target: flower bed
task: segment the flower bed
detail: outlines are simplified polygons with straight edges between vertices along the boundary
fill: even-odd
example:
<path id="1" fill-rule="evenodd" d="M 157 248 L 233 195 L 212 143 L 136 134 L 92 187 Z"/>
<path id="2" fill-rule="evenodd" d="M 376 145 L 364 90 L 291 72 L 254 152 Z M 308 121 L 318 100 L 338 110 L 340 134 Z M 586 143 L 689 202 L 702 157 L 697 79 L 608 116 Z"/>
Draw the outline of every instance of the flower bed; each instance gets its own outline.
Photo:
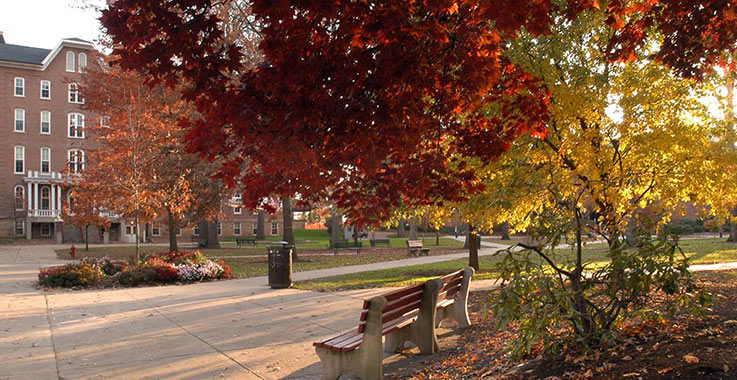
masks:
<path id="1" fill-rule="evenodd" d="M 221 260 L 217 262 L 207 258 L 199 251 L 193 252 L 170 252 L 146 257 L 140 266 L 129 266 L 127 262 L 122 260 L 112 260 L 108 257 L 98 258 L 86 258 L 78 262 L 50 268 L 42 268 L 39 274 L 39 285 L 51 287 L 89 287 L 102 285 L 109 286 L 121 285 L 130 287 L 145 284 L 176 283 L 188 283 L 230 278 L 230 267 Z"/>

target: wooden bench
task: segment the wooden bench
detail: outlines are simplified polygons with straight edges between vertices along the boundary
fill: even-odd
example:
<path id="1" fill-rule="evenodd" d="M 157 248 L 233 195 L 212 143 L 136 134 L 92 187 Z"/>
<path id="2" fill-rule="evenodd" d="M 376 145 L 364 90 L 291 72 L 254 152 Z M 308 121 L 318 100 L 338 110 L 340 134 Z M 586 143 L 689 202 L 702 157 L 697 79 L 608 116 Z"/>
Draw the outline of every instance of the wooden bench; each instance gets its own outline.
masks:
<path id="1" fill-rule="evenodd" d="M 331 246 L 331 247 L 336 255 L 337 255 L 337 251 L 341 249 L 355 249 L 358 253 L 361 250 L 363 243 L 361 242 L 341 241 L 336 243 Z"/>
<path id="2" fill-rule="evenodd" d="M 237 247 L 241 247 L 242 245 L 246 245 L 246 244 L 255 246 L 257 245 L 256 240 L 257 239 L 251 238 L 238 238 L 234 239 L 236 240 Z"/>
<path id="3" fill-rule="evenodd" d="M 429 248 L 423 248 L 423 240 L 407 240 L 408 256 L 429 256 Z"/>
<path id="4" fill-rule="evenodd" d="M 375 247 L 380 245 L 388 247 L 390 247 L 390 239 L 376 239 L 369 241 L 371 242 L 371 246 Z"/>
<path id="5" fill-rule="evenodd" d="M 435 330 L 435 321 L 436 305 L 442 281 L 438 279 L 428 281 L 423 284 L 411 286 L 378 296 L 364 302 L 360 320 L 357 328 L 327 340 L 313 343 L 323 366 L 323 379 L 334 380 L 344 374 L 354 374 L 365 380 L 381 379 L 383 375 L 382 360 L 384 351 L 393 352 L 402 348 L 407 340 L 417 345 L 422 354 L 433 354 L 439 350 Z M 386 343 L 382 346 L 382 336 L 386 336 Z"/>
<path id="6" fill-rule="evenodd" d="M 471 279 L 474 273 L 474 269 L 470 267 L 447 275 L 440 278 L 442 284 L 439 291 L 437 300 L 436 327 L 440 325 L 443 320 L 450 318 L 456 321 L 460 327 L 465 327 L 470 326 L 470 320 L 468 316 L 468 298 Z"/>

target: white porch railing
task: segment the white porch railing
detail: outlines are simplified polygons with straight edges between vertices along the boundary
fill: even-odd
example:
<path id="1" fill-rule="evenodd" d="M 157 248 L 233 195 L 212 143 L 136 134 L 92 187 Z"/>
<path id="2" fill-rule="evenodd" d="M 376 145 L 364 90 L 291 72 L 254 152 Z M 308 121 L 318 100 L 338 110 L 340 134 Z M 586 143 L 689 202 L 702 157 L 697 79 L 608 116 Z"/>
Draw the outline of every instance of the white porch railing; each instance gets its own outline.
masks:
<path id="1" fill-rule="evenodd" d="M 60 210 L 52 210 L 34 209 L 30 209 L 28 212 L 28 216 L 31 217 L 50 217 L 55 218 L 60 216 L 61 212 Z"/>

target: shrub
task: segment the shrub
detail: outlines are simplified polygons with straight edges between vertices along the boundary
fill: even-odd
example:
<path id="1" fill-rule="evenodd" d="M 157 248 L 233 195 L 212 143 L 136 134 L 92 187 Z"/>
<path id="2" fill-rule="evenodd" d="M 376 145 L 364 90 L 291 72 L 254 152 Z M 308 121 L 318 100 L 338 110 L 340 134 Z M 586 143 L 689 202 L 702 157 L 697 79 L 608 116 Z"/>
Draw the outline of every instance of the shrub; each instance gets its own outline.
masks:
<path id="1" fill-rule="evenodd" d="M 102 280 L 105 276 L 99 266 L 90 263 L 80 262 L 56 267 L 42 268 L 39 274 L 39 284 L 43 286 L 56 287 L 67 287 L 90 286 L 96 284 Z"/>
<path id="2" fill-rule="evenodd" d="M 133 287 L 142 284 L 145 280 L 143 270 L 139 267 L 131 266 L 124 269 L 121 273 L 118 281 L 121 285 Z"/>
<path id="3" fill-rule="evenodd" d="M 94 258 L 83 258 L 80 262 L 98 266 L 107 276 L 113 275 L 120 272 L 128 266 L 128 262 L 124 260 L 113 260 L 106 256 L 98 259 Z"/>

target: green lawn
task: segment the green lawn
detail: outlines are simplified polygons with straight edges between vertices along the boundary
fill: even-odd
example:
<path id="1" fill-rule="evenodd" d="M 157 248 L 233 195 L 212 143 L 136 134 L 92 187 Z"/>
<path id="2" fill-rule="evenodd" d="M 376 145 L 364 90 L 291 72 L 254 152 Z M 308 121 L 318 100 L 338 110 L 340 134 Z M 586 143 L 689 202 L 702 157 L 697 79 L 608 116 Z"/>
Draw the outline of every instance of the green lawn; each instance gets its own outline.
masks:
<path id="1" fill-rule="evenodd" d="M 295 287 L 300 289 L 320 291 L 330 291 L 367 288 L 401 286 L 422 282 L 427 280 L 467 266 L 467 259 L 438 263 L 358 273 L 324 278 L 296 283 Z M 737 244 L 724 242 L 724 239 L 683 239 L 680 245 L 686 255 L 692 258 L 692 264 L 704 264 L 737 261 Z M 584 256 L 587 261 L 595 265 L 604 263 L 608 260 L 606 256 L 607 248 L 605 244 L 587 244 L 584 249 Z M 500 256 L 485 256 L 480 259 L 481 271 L 474 276 L 475 280 L 494 278 L 494 273 L 488 270 L 492 265 L 500 260 Z M 557 252 L 559 261 L 563 261 L 567 257 L 572 257 L 573 253 L 569 249 L 559 248 Z"/>

